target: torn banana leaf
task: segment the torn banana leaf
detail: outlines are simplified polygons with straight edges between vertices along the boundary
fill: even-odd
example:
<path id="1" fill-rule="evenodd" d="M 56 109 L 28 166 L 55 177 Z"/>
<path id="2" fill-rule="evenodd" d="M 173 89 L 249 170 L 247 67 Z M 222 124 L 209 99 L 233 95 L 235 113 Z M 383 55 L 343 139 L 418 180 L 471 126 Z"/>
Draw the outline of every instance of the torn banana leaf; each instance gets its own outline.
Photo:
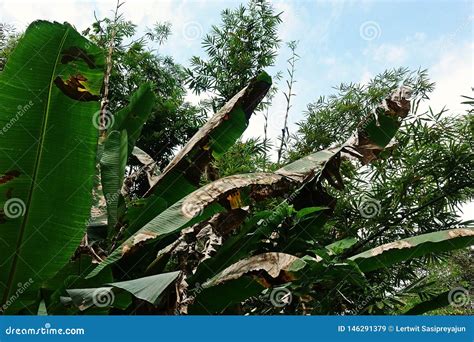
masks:
<path id="1" fill-rule="evenodd" d="M 147 193 L 145 203 L 141 205 L 141 215 L 129 218 L 129 231 L 135 232 L 161 213 L 162 209 L 160 198 L 165 199 L 169 206 L 193 191 L 198 187 L 201 177 L 212 161 L 228 150 L 243 133 L 247 127 L 252 113 L 269 90 L 272 82 L 270 76 L 263 72 L 232 98 L 215 114 L 199 130 L 189 141 L 164 170 Z"/>
<path id="2" fill-rule="evenodd" d="M 111 253 L 88 277 L 94 276 L 105 267 L 118 260 L 145 242 L 178 231 L 191 225 L 208 219 L 213 215 L 226 209 L 233 209 L 245 206 L 245 202 L 252 198 L 257 200 L 262 198 L 262 194 L 273 192 L 281 194 L 282 190 L 287 190 L 294 182 L 280 175 L 268 173 L 257 173 L 224 177 L 197 190 L 168 208 L 128 239 L 118 248 Z M 242 195 L 246 192 L 246 198 Z"/>
<path id="3" fill-rule="evenodd" d="M 435 232 L 424 234 L 409 238 L 385 244 L 348 258 L 358 264 L 359 268 L 364 272 L 371 271 L 390 266 L 393 264 L 422 256 L 429 253 L 438 252 L 443 252 L 463 248 L 474 245 L 474 228 L 460 228 Z"/>
<path id="4" fill-rule="evenodd" d="M 279 277 L 287 281 L 293 280 L 292 272 L 295 272 L 303 268 L 306 264 L 303 260 L 295 256 L 283 253 L 270 252 L 268 253 L 260 254 L 240 261 L 230 266 L 202 285 L 205 288 L 216 286 L 223 283 L 240 278 L 244 275 L 252 273 L 257 274 L 264 271 L 268 276 L 275 279 Z"/>
<path id="5" fill-rule="evenodd" d="M 263 173 L 261 174 L 251 174 L 232 176 L 221 179 L 209 184 L 187 196 L 164 211 L 127 240 L 116 250 L 90 274 L 90 278 L 96 274 L 106 266 L 118 260 L 126 254 L 131 252 L 138 246 L 149 240 L 155 239 L 185 228 L 195 223 L 203 221 L 209 218 L 216 213 L 224 211 L 226 207 L 230 209 L 234 207 L 239 207 L 244 205 L 239 190 L 244 189 L 250 191 L 249 196 L 259 196 L 264 187 L 270 191 L 277 189 L 275 188 L 287 189 L 291 183 L 281 176 L 269 173 Z"/>
<path id="6" fill-rule="evenodd" d="M 339 167 L 341 154 L 355 156 L 363 163 L 373 160 L 372 156 L 379 153 L 384 147 L 369 141 L 369 136 L 384 135 L 383 131 L 384 127 L 373 124 L 377 119 L 372 117 L 368 121 L 361 124 L 352 138 L 341 147 L 337 147 L 317 152 L 289 164 L 272 173 L 259 173 L 236 175 L 223 178 L 213 182 L 191 193 L 171 206 L 146 224 L 117 249 L 89 275 L 93 276 L 105 267 L 118 260 L 135 247 L 145 241 L 155 239 L 177 231 L 193 224 L 209 218 L 215 213 L 223 210 L 240 208 L 248 205 L 251 200 L 258 201 L 264 199 L 281 195 L 311 180 L 315 179 L 320 182 L 325 179 L 339 189 L 342 185 L 342 180 L 339 174 Z M 387 99 L 385 103 L 386 111 L 378 115 L 378 121 L 383 116 L 387 118 L 381 121 L 392 122 L 391 126 L 400 125 L 401 120 L 407 115 L 410 107 L 409 102 L 402 98 L 398 102 Z M 384 143 L 390 141 L 385 138 Z M 383 145 L 380 138 L 379 144 Z"/>
<path id="7" fill-rule="evenodd" d="M 202 283 L 215 274 L 221 271 L 235 262 L 244 258 L 249 255 L 250 251 L 261 238 L 272 231 L 283 218 L 286 212 L 277 210 L 273 211 L 269 210 L 258 212 L 250 217 L 242 226 L 239 230 L 238 234 L 230 236 L 218 250 L 214 256 L 201 262 L 198 266 L 195 273 L 187 279 L 188 284 Z"/>
<path id="8" fill-rule="evenodd" d="M 229 149 L 240 137 L 247 127 L 251 116 L 254 110 L 267 93 L 271 85 L 271 78 L 265 72 L 250 82 L 250 84 L 239 92 L 216 113 L 189 141 L 164 170 L 157 183 L 148 193 L 152 193 L 159 188 L 162 180 L 167 177 L 173 177 L 173 174 L 184 174 L 186 180 L 195 186 L 199 184 L 204 167 L 210 163 L 215 157 L 220 155 Z"/>
<path id="9" fill-rule="evenodd" d="M 190 308 L 190 314 L 211 314 L 220 313 L 226 308 L 239 303 L 252 296 L 258 295 L 266 288 L 271 287 L 273 283 L 283 283 L 288 282 L 294 279 L 293 273 L 297 272 L 306 266 L 306 262 L 299 258 L 288 254 L 271 252 L 258 255 L 242 260 L 230 266 L 218 274 L 210 280 L 203 284 L 195 284 L 196 291 L 194 303 Z"/>

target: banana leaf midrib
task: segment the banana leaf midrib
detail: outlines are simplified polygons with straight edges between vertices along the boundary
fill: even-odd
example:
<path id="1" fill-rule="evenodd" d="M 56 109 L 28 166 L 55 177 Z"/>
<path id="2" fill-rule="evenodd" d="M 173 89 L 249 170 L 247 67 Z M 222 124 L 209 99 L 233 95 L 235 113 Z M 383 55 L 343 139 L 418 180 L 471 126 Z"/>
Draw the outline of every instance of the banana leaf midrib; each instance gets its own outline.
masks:
<path id="1" fill-rule="evenodd" d="M 28 193 L 28 197 L 24 216 L 20 227 L 19 234 L 7 283 L 2 303 L 5 303 L 9 297 L 15 275 L 16 268 L 25 231 L 29 217 L 29 213 L 35 186 L 38 175 L 39 165 L 42 157 L 43 147 L 49 115 L 50 109 L 52 90 L 54 79 L 62 50 L 67 38 L 70 29 L 67 27 L 57 51 L 58 51 L 55 63 L 51 73 L 51 76 L 48 88 L 48 97 L 42 123 L 40 132 L 41 134 L 38 144 L 33 174 L 31 181 L 31 185 Z"/>

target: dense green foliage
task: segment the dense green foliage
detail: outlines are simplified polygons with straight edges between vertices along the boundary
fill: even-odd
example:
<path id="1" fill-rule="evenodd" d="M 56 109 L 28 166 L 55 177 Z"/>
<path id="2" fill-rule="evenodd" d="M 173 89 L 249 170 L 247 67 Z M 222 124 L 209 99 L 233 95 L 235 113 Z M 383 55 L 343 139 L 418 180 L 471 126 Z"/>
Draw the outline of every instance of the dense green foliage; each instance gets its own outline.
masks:
<path id="1" fill-rule="evenodd" d="M 204 37 L 202 44 L 208 58 L 203 59 L 195 55 L 191 60 L 191 68 L 187 69 L 187 82 L 191 90 L 197 93 L 210 92 L 212 96 L 210 103 L 215 112 L 235 94 L 241 89 L 256 75 L 274 63 L 280 43 L 278 36 L 278 26 L 281 22 L 280 14 L 276 14 L 270 2 L 258 0 L 250 0 L 247 7 L 242 5 L 236 9 L 227 9 L 222 12 L 222 22 L 220 26 L 214 25 L 211 32 Z"/>
<path id="2" fill-rule="evenodd" d="M 350 132 L 345 128 L 353 126 L 352 120 L 379 101 L 383 93 L 401 84 L 409 85 L 413 91 L 414 100 L 412 113 L 396 135 L 396 143 L 387 156 L 362 171 L 355 172 L 350 165 L 343 166 L 347 187 L 339 196 L 333 218 L 329 222 L 331 236 L 348 237 L 361 237 L 361 242 L 357 245 L 357 249 L 365 248 L 411 236 L 416 233 L 426 233 L 464 225 L 460 216 L 460 207 L 473 199 L 472 185 L 474 181 L 472 172 L 473 166 L 472 150 L 473 144 L 472 115 L 467 114 L 471 109 L 466 105 L 466 113 L 450 113 L 445 111 L 420 113 L 416 109 L 425 102 L 434 86 L 429 81 L 425 70 L 410 74 L 405 68 L 382 73 L 365 85 L 352 84 L 339 86 L 340 93 L 328 98 L 322 98 L 308 106 L 307 119 L 300 123 L 300 127 L 294 138 L 294 148 L 291 153 L 293 159 L 313 148 L 322 148 L 338 142 Z M 424 277 L 431 262 L 449 260 L 446 254 L 436 254 L 393 267 L 388 271 L 375 275 L 374 284 L 384 284 L 376 287 L 377 293 L 373 299 L 374 303 L 403 293 L 399 287 L 418 281 L 419 277 Z M 469 258 L 470 252 L 466 250 L 465 257 Z M 450 287 L 456 287 L 454 279 Z M 370 215 L 363 215 L 364 211 Z"/>
<path id="3" fill-rule="evenodd" d="M 177 148 L 190 138 L 204 122 L 206 116 L 202 109 L 185 101 L 186 89 L 184 85 L 186 75 L 183 67 L 175 62 L 172 57 L 160 54 L 158 49 L 154 48 L 155 43 L 164 44 L 170 34 L 162 24 L 156 24 L 154 28 L 141 37 L 136 38 L 137 33 L 135 25 L 119 16 L 117 22 L 109 18 L 101 19 L 94 23 L 88 31 L 88 38 L 102 48 L 106 56 L 113 34 L 113 63 L 110 81 L 109 110 L 112 116 L 122 107 L 126 105 L 129 97 L 137 90 L 140 85 L 147 82 L 151 83 L 157 97 L 151 114 L 143 128 L 137 146 L 150 155 L 157 163 L 158 167 L 162 169 L 168 164 Z M 130 185 L 133 196 L 141 196 L 147 191 L 149 187 L 145 177 L 141 175 Z M 132 167 L 128 169 L 128 175 L 136 174 L 140 167 L 138 162 L 133 158 L 128 162 Z"/>

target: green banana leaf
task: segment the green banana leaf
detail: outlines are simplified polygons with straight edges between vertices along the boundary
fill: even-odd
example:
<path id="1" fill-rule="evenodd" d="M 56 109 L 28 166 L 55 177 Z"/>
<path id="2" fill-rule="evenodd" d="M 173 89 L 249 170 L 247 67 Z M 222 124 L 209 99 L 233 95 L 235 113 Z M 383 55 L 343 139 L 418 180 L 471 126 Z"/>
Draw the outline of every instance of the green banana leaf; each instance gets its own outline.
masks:
<path id="1" fill-rule="evenodd" d="M 119 290 L 123 290 L 131 294 L 137 298 L 144 300 L 154 305 L 158 303 L 160 296 L 166 288 L 178 278 L 181 272 L 176 271 L 126 281 L 109 283 L 107 287 L 83 289 L 68 289 L 67 292 L 71 298 L 73 303 L 82 310 L 88 309 L 92 306 L 105 306 L 116 307 L 115 299 L 116 297 L 115 293 Z"/>
<path id="2" fill-rule="evenodd" d="M 122 198 L 121 192 L 128 156 L 128 135 L 126 130 L 120 131 L 113 131 L 109 133 L 104 145 L 104 149 L 100 163 L 102 184 L 102 188 L 107 204 L 108 219 L 109 233 L 112 233 L 118 221 L 119 213 L 118 215 L 119 202 Z"/>
<path id="3" fill-rule="evenodd" d="M 237 279 L 214 287 L 208 288 L 196 287 L 195 291 L 197 294 L 194 303 L 189 308 L 189 314 L 194 315 L 206 315 L 219 314 L 230 308 L 234 305 L 239 304 L 248 298 L 257 295 L 266 289 L 264 286 L 249 276 L 244 276 Z"/>
<path id="4" fill-rule="evenodd" d="M 0 192 L 0 284 L 1 306 L 6 304 L 8 312 L 15 312 L 15 306 L 35 301 L 37 290 L 43 282 L 54 275 L 68 261 L 84 235 L 90 209 L 98 133 L 97 119 L 99 110 L 100 91 L 103 79 L 104 62 L 101 51 L 75 31 L 72 25 L 37 21 L 30 25 L 14 50 L 0 76 Z M 18 290 L 18 284 L 24 284 L 30 279 L 30 284 L 22 295 L 23 301 L 10 301 Z"/>
<path id="5" fill-rule="evenodd" d="M 104 142 L 102 138 L 99 142 L 98 151 L 99 164 L 97 167 L 96 182 L 93 190 L 94 202 L 93 206 L 91 210 L 90 231 L 92 235 L 97 235 L 95 231 L 102 230 L 105 226 L 109 227 L 108 232 L 109 238 L 113 233 L 117 223 L 125 210 L 125 205 L 123 197 L 120 193 L 122 186 L 125 171 L 126 163 L 133 150 L 144 124 L 149 117 L 155 101 L 155 97 L 150 83 L 145 83 L 131 96 L 129 104 L 114 114 L 106 111 L 106 120 L 105 124 L 109 132 Z M 117 134 L 122 134 L 123 140 L 120 145 L 117 140 L 118 138 Z"/>
<path id="6" fill-rule="evenodd" d="M 95 287 L 99 284 L 113 282 L 114 280 L 111 270 L 102 273 L 97 277 L 85 280 L 84 278 L 94 266 L 93 261 L 91 256 L 83 254 L 68 263 L 53 277 L 43 284 L 41 291 L 41 297 L 44 298 L 48 313 L 52 315 L 77 315 L 79 311 L 78 307 L 64 306 L 63 299 L 67 294 L 67 289 L 72 288 L 84 288 Z M 95 308 L 95 310 L 91 310 L 90 314 L 108 314 L 107 308 Z"/>
<path id="7" fill-rule="evenodd" d="M 156 97 L 154 94 L 151 83 L 145 83 L 139 87 L 137 91 L 131 96 L 129 104 L 117 112 L 111 119 L 113 123 L 111 126 L 110 131 L 119 131 L 126 130 L 128 139 L 128 156 L 130 156 L 142 131 L 143 126 L 148 119 L 155 103 Z"/>
<path id="8" fill-rule="evenodd" d="M 356 244 L 358 240 L 357 239 L 353 237 L 349 237 L 341 240 L 339 240 L 324 247 L 328 251 L 329 255 L 335 255 L 340 254 L 344 251 Z"/>
<path id="9" fill-rule="evenodd" d="M 429 253 L 449 251 L 474 245 L 474 228 L 458 228 L 454 229 L 441 231 L 424 234 L 409 238 L 385 244 L 375 248 L 366 251 L 351 257 L 349 259 L 357 263 L 359 267 L 364 273 L 386 267 L 399 262 L 422 256 Z"/>

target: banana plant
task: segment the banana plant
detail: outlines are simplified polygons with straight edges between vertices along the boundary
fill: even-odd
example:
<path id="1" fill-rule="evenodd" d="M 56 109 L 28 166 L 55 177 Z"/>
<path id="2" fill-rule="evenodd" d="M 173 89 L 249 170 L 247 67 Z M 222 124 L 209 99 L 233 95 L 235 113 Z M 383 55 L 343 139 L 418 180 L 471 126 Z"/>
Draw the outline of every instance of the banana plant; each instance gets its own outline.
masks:
<path id="1" fill-rule="evenodd" d="M 410 111 L 409 95 L 403 87 L 391 95 L 370 115 L 365 118 L 344 144 L 313 153 L 271 172 L 259 172 L 214 179 L 212 165 L 231 147 L 247 128 L 252 114 L 271 86 L 271 78 L 263 71 L 207 121 L 160 174 L 152 159 L 135 146 L 144 125 L 154 107 L 155 93 L 151 84 L 143 84 L 129 100 L 129 104 L 108 119 L 109 125 L 98 142 L 101 117 L 99 102 L 104 72 L 103 52 L 80 35 L 70 25 L 38 21 L 29 26 L 0 76 L 0 246 L 0 310 L 6 313 L 29 313 L 76 314 L 82 312 L 103 314 L 112 309 L 124 310 L 137 303 L 153 310 L 162 305 L 174 313 L 236 313 L 233 308 L 278 292 L 294 291 L 307 312 L 312 313 L 308 305 L 322 288 L 337 288 L 347 276 L 350 286 L 365 289 L 369 277 L 386 268 L 433 253 L 441 253 L 474 245 L 474 229 L 463 227 L 420 235 L 382 245 L 356 254 L 349 251 L 360 242 L 355 237 L 341 239 L 321 248 L 315 247 L 334 208 L 338 190 L 345 188 L 340 170 L 342 159 L 352 159 L 358 167 L 376 161 L 389 146 L 401 123 Z M 144 198 L 134 202 L 127 198 L 125 173 L 132 154 L 142 162 L 150 183 L 150 189 Z M 87 239 L 91 239 L 99 226 L 107 230 L 103 254 L 77 249 L 87 230 Z M 281 234 L 283 221 L 291 221 L 295 243 L 277 247 L 271 243 Z M 406 314 L 425 312 L 440 306 L 435 299 L 412 307 Z M 172 262 L 172 255 L 186 256 L 178 266 Z M 93 214 L 102 212 L 92 197 L 106 210 L 100 220 Z M 260 210 L 270 202 L 273 210 Z M 142 260 L 144 253 L 152 258 Z M 207 184 L 200 186 L 204 177 Z"/>
<path id="2" fill-rule="evenodd" d="M 211 162 L 230 148 L 243 133 L 248 126 L 251 115 L 260 102 L 264 98 L 271 86 L 272 82 L 271 77 L 263 71 L 231 99 L 201 127 L 197 133 L 191 138 L 163 171 L 145 196 L 144 203 L 140 204 L 138 210 L 132 210 L 127 219 L 128 231 L 133 234 L 171 205 L 198 188 L 201 177 L 211 166 Z"/>
<path id="3" fill-rule="evenodd" d="M 98 134 L 97 120 L 103 75 L 104 62 L 101 51 L 77 32 L 71 25 L 38 21 L 30 25 L 13 52 L 0 76 L 0 177 L 0 235 L 0 302 L 5 312 L 14 312 L 20 309 L 29 309 L 36 301 L 38 289 L 67 263 L 84 235 L 90 209 Z M 19 284 L 27 284 L 27 288 L 22 293 L 22 301 L 11 301 L 12 296 L 17 296 Z"/>
<path id="4" fill-rule="evenodd" d="M 100 156 L 101 183 L 104 196 L 107 204 L 108 222 L 108 235 L 111 239 L 118 228 L 118 223 L 125 214 L 126 207 L 122 189 L 128 159 L 133 152 L 137 140 L 145 123 L 150 115 L 155 101 L 155 97 L 151 83 L 145 83 L 131 96 L 129 104 L 117 112 L 111 119 L 113 123 L 107 132 L 106 138 L 103 144 L 103 151 Z"/>
<path id="5" fill-rule="evenodd" d="M 193 313 L 207 314 L 208 313 L 215 314 L 232 305 L 259 294 L 266 289 L 290 282 L 297 283 L 301 279 L 311 282 L 316 283 L 318 278 L 327 277 L 329 268 L 334 266 L 347 278 L 350 271 L 355 272 L 350 278 L 354 279 L 357 275 L 363 279 L 366 273 L 391 266 L 396 263 L 408 260 L 431 253 L 458 249 L 474 245 L 474 228 L 458 228 L 449 230 L 424 234 L 379 246 L 344 260 L 335 265 L 324 265 L 324 260 L 320 257 L 306 256 L 302 258 L 282 253 L 264 253 L 240 260 L 215 275 L 200 286 L 200 290 L 191 309 Z M 442 301 L 436 302 L 432 300 L 411 309 L 407 314 L 415 314 L 419 312 L 424 312 L 449 305 L 447 293 L 438 296 Z M 229 294 L 217 301 L 215 296 L 220 293 Z M 242 288 L 246 288 L 244 293 L 238 291 Z M 231 293 L 240 293 L 237 297 Z"/>
<path id="6" fill-rule="evenodd" d="M 287 165 L 272 173 L 255 173 L 229 176 L 215 181 L 195 191 L 176 202 L 158 215 L 129 238 L 90 274 L 91 278 L 107 266 L 119 260 L 125 255 L 130 253 L 143 244 L 181 230 L 191 225 L 208 219 L 215 214 L 249 205 L 249 200 L 261 200 L 272 195 L 277 196 L 285 192 L 291 192 L 311 181 L 321 182 L 326 180 L 337 187 L 342 186 L 342 181 L 339 172 L 340 156 L 355 157 L 364 164 L 376 159 L 378 154 L 390 142 L 402 120 L 407 115 L 410 108 L 410 103 L 404 96 L 404 89 L 401 89 L 386 100 L 382 107 L 385 111 L 369 118 L 360 123 L 359 127 L 352 137 L 343 145 L 317 152 Z M 185 146 L 184 151 L 190 149 Z M 200 131 L 197 136 L 202 136 Z"/>
<path id="7" fill-rule="evenodd" d="M 148 242 L 163 239 L 190 226 L 204 227 L 209 222 L 217 231 L 220 227 L 211 222 L 217 217 L 222 216 L 228 219 L 232 213 L 252 205 L 256 201 L 287 193 L 295 194 L 309 184 L 324 192 L 323 181 L 339 189 L 343 187 L 342 179 L 338 172 L 341 158 L 356 158 L 363 165 L 377 159 L 381 151 L 389 145 L 401 122 L 408 113 L 410 106 L 402 88 L 385 101 L 376 113 L 360 123 L 356 132 L 345 144 L 312 154 L 283 167 L 273 173 L 259 173 L 229 176 L 215 181 L 182 198 L 154 218 L 128 239 L 91 273 L 89 277 L 95 276 L 105 268 L 137 250 L 146 247 Z M 333 272 L 335 280 L 342 274 L 351 274 L 358 287 L 365 282 L 365 273 L 432 252 L 453 250 L 474 244 L 472 230 L 460 229 L 427 234 L 381 246 L 333 264 L 325 265 L 321 257 L 308 256 L 301 258 L 287 254 L 278 254 L 259 255 L 245 259 L 235 260 L 235 253 L 228 253 L 226 258 L 218 252 L 215 256 L 206 260 L 194 270 L 188 281 L 190 288 L 199 286 L 200 290 L 190 308 L 191 313 L 218 313 L 230 306 L 262 293 L 267 289 L 288 281 L 298 283 L 301 272 L 310 272 L 312 278 L 323 272 Z M 255 238 L 256 231 L 252 232 L 252 227 L 259 227 L 254 220 L 247 231 L 224 243 L 222 250 L 231 251 L 236 244 L 245 245 L 244 241 Z M 327 247 L 328 255 L 333 255 L 355 244 L 358 240 L 350 239 Z M 159 252 L 156 260 L 149 268 L 154 268 L 156 263 L 162 263 L 164 255 L 171 252 L 181 244 L 179 240 Z M 323 207 L 301 209 L 297 216 L 301 217 L 329 208 Z M 291 260 L 280 267 L 280 260 Z M 264 277 L 254 275 L 262 272 L 267 273 Z"/>

